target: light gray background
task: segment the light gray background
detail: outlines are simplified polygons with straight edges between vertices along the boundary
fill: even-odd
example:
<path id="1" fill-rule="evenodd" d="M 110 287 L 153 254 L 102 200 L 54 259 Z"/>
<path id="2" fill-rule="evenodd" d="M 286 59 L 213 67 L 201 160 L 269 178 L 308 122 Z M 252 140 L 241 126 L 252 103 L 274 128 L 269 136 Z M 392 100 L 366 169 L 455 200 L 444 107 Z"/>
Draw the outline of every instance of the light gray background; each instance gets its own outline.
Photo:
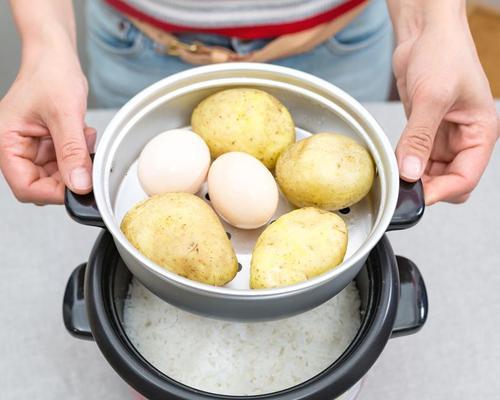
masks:
<path id="1" fill-rule="evenodd" d="M 396 253 L 409 257 L 420 267 L 428 287 L 430 302 L 429 320 L 425 328 L 416 335 L 392 340 L 366 379 L 360 400 L 498 400 L 500 391 L 500 290 L 500 152 L 497 148 L 482 181 L 466 205 L 441 204 L 428 208 L 420 224 L 409 230 L 389 234 Z M 0 399 L 5 400 L 85 400 L 89 399 L 122 400 L 129 398 L 129 390 L 103 358 L 94 343 L 77 340 L 66 333 L 62 320 L 62 301 L 65 284 L 73 268 L 87 258 L 99 229 L 82 226 L 70 220 L 62 207 L 24 205 L 16 202 L 4 181 L 0 178 L 0 247 L 1 251 L 0 276 Z M 372 104 L 367 107 L 379 121 L 392 141 L 396 141 L 404 125 L 404 116 L 400 104 Z M 101 132 L 113 112 L 90 112 L 87 120 Z"/>
<path id="2" fill-rule="evenodd" d="M 419 265 L 427 282 L 430 298 L 430 316 L 426 329 L 414 336 L 392 340 L 367 378 L 361 399 L 374 400 L 470 399 L 495 400 L 500 392 L 500 341 L 498 335 L 500 324 L 500 232 L 500 188 L 500 155 L 497 149 L 489 168 L 477 190 L 467 204 L 456 206 L 441 204 L 428 209 L 424 220 L 414 229 L 389 235 L 396 252 L 409 257 Z M 98 230 L 81 226 L 71 221 L 61 207 L 39 207 L 17 203 L 0 177 L 0 247 L 2 258 L 0 265 L 0 399 L 5 400 L 29 399 L 36 400 L 70 399 L 78 400 L 95 399 L 124 400 L 129 394 L 128 389 L 106 363 L 94 344 L 73 339 L 65 332 L 61 316 L 61 303 L 66 280 L 73 268 L 87 257 Z M 0 98 L 16 76 L 19 60 L 19 42 L 8 9 L 8 1 L 0 0 Z M 394 143 L 405 122 L 400 105 L 369 105 L 370 109 L 382 124 Z M 101 131 L 113 113 L 94 113 L 89 114 L 89 122 Z M 75 0 L 79 31 L 79 49 L 83 53 L 83 0 Z M 499 4 L 500 0 L 489 0 Z"/>
<path id="3" fill-rule="evenodd" d="M 13 22 L 11 16 L 8 0 L 0 0 L 0 95 L 1 99 L 16 76 L 19 64 L 20 56 L 20 42 Z M 85 41 L 85 17 L 83 12 L 85 0 L 73 0 L 78 30 L 78 46 L 84 72 L 86 69 L 86 58 L 84 45 Z M 500 0 L 467 0 L 471 3 L 484 3 L 500 7 Z M 90 106 L 93 103 L 89 102 Z"/>

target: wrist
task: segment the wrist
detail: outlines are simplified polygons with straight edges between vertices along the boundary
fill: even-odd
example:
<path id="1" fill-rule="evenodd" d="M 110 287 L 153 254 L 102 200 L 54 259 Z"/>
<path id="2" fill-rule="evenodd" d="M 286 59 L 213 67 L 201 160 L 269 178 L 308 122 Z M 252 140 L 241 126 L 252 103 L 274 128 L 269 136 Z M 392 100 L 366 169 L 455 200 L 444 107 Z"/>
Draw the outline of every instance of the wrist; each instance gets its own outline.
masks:
<path id="1" fill-rule="evenodd" d="M 465 0 L 387 0 L 388 5 L 398 44 L 404 41 L 420 35 L 422 31 L 430 28 L 433 29 L 437 27 L 450 28 L 455 27 L 457 23 L 462 24 L 466 19 L 466 10 Z"/>
<path id="2" fill-rule="evenodd" d="M 37 62 L 48 53 L 56 54 L 65 53 L 70 57 L 77 54 L 76 44 L 73 35 L 65 27 L 54 24 L 39 27 L 39 30 L 28 32 L 22 32 L 22 64 L 28 64 L 33 62 Z"/>

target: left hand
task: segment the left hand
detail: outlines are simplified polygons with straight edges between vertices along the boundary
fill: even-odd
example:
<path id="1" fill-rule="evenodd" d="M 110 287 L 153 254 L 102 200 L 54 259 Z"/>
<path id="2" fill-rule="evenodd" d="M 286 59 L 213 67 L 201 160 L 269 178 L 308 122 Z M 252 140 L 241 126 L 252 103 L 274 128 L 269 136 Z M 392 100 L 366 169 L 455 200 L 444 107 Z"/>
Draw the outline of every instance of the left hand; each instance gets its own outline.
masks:
<path id="1" fill-rule="evenodd" d="M 498 136 L 498 123 L 494 103 L 489 85 L 477 55 L 465 16 L 416 29 L 400 41 L 394 53 L 393 61 L 398 90 L 409 120 L 396 149 L 401 178 L 408 181 L 423 180 L 426 201 L 428 205 L 441 201 L 456 203 L 464 202 L 478 183 L 486 167 Z"/>

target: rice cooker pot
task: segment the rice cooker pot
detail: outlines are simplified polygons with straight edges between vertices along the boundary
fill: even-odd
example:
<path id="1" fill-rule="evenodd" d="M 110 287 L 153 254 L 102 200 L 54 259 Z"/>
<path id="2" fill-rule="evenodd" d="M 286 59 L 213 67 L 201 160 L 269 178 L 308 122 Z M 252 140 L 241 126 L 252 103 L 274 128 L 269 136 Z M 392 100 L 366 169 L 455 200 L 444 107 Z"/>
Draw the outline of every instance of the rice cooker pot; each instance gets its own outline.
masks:
<path id="1" fill-rule="evenodd" d="M 391 337 L 415 333 L 424 325 L 428 312 L 428 303 L 425 285 L 419 270 L 414 263 L 403 257 L 395 256 L 388 239 L 385 235 L 372 250 L 356 279 L 361 299 L 362 322 L 359 331 L 346 351 L 325 370 L 308 381 L 282 391 L 258 396 L 228 396 L 205 392 L 184 385 L 170 378 L 149 364 L 134 347 L 126 335 L 123 325 L 123 308 L 132 275 L 120 257 L 111 234 L 104 230 L 98 238 L 87 263 L 78 266 L 71 275 L 65 291 L 63 306 L 63 317 L 65 325 L 69 332 L 78 338 L 94 340 L 109 363 L 122 378 L 139 393 L 151 400 L 205 400 L 228 399 L 238 400 L 249 399 L 284 400 L 311 399 L 323 400 L 337 398 L 354 386 L 370 369 Z"/>

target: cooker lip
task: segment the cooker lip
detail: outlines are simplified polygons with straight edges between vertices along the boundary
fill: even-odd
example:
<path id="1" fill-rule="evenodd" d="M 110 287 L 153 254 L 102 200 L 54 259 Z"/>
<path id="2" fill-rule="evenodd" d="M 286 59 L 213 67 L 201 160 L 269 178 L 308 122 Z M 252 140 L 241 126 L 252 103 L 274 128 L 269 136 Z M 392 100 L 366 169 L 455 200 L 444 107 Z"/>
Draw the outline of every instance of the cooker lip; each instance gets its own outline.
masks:
<path id="1" fill-rule="evenodd" d="M 389 141 L 383 130 L 376 121 L 360 103 L 341 89 L 319 78 L 304 72 L 285 67 L 255 63 L 229 63 L 225 64 L 197 67 L 168 77 L 145 89 L 129 101 L 112 119 L 105 131 L 94 160 L 94 190 L 95 198 L 105 224 L 121 248 L 137 260 L 150 274 L 188 291 L 195 291 L 209 296 L 222 297 L 229 299 L 275 298 L 305 291 L 324 284 L 340 275 L 347 270 L 356 266 L 376 244 L 384 234 L 395 211 L 398 198 L 399 177 L 396 159 Z M 214 286 L 190 280 L 180 276 L 159 266 L 143 255 L 126 240 L 114 218 L 113 210 L 106 187 L 108 174 L 106 167 L 110 162 L 108 152 L 113 146 L 113 142 L 109 137 L 120 125 L 127 114 L 140 112 L 135 108 L 146 108 L 150 101 L 157 100 L 155 96 L 164 86 L 177 82 L 181 82 L 187 78 L 204 76 L 205 74 L 222 72 L 264 72 L 277 74 L 283 78 L 298 79 L 311 86 L 328 90 L 332 97 L 341 98 L 349 107 L 345 112 L 351 116 L 355 114 L 365 122 L 376 135 L 379 145 L 380 161 L 385 172 L 384 177 L 386 184 L 383 208 L 377 222 L 365 243 L 355 253 L 336 268 L 303 282 L 287 287 L 253 290 L 243 290 Z M 173 91 L 181 90 L 185 86 L 173 87 Z"/>
<path id="2" fill-rule="evenodd" d="M 163 374 L 144 359 L 137 351 L 126 336 L 118 318 L 113 301 L 112 291 L 109 285 L 113 280 L 118 260 L 114 259 L 110 269 L 105 262 L 110 253 L 119 258 L 111 233 L 103 231 L 96 241 L 87 265 L 85 279 L 85 300 L 93 337 L 101 351 L 109 363 L 126 382 L 151 400 L 167 398 L 175 400 L 210 400 L 215 399 L 238 400 L 259 399 L 282 400 L 335 398 L 346 392 L 365 375 L 378 358 L 390 338 L 396 316 L 399 298 L 399 277 L 396 259 L 389 241 L 385 235 L 372 251 L 367 262 L 372 265 L 367 271 L 372 274 L 370 282 L 370 292 L 367 310 L 372 310 L 363 320 L 359 331 L 351 344 L 341 356 L 329 367 L 314 377 L 300 384 L 281 391 L 262 395 L 244 396 L 220 395 L 203 391 L 184 385 Z M 378 290 L 374 290 L 374 282 L 375 278 L 378 283 Z M 107 275 L 108 287 L 103 285 Z"/>

